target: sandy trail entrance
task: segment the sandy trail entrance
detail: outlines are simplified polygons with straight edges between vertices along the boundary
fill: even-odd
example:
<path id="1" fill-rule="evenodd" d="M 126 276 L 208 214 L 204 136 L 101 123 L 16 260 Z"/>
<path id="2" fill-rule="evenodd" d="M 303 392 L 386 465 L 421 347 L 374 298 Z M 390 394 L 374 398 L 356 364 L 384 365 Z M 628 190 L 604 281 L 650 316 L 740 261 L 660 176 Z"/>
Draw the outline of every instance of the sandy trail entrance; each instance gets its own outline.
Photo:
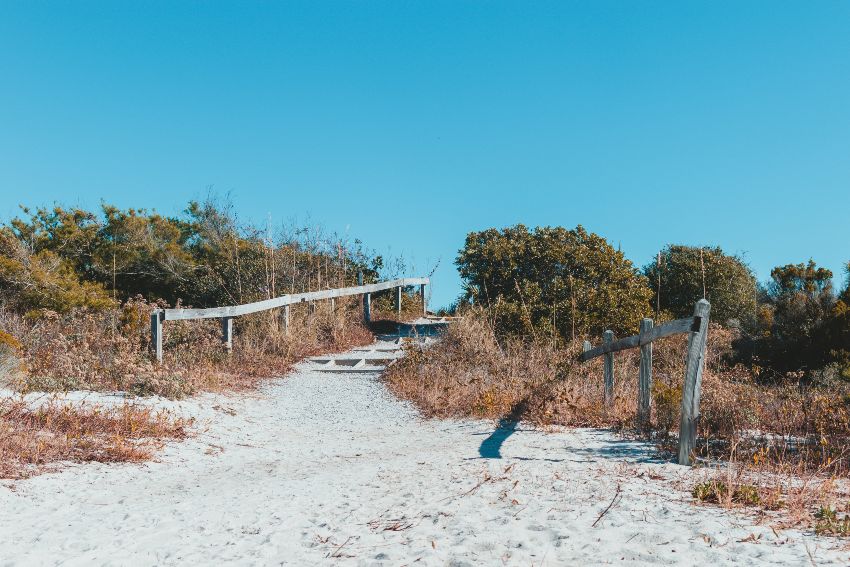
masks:
<path id="1" fill-rule="evenodd" d="M 690 504 L 687 494 L 673 490 L 669 480 L 692 471 L 652 460 L 650 448 L 593 429 L 544 434 L 521 425 L 494 431 L 493 423 L 481 421 L 424 421 L 412 408 L 389 395 L 372 372 L 323 372 L 317 363 L 303 363 L 287 378 L 271 382 L 255 396 L 233 397 L 207 395 L 182 402 L 157 402 L 198 417 L 206 431 L 189 441 L 169 446 L 158 461 L 145 466 L 88 464 L 0 487 L 0 565 L 60 564 L 65 565 L 280 564 L 420 565 L 761 564 L 846 564 L 850 554 L 832 549 L 836 542 L 793 531 L 774 532 L 733 514 Z M 392 348 L 392 343 L 378 343 L 376 348 Z"/>

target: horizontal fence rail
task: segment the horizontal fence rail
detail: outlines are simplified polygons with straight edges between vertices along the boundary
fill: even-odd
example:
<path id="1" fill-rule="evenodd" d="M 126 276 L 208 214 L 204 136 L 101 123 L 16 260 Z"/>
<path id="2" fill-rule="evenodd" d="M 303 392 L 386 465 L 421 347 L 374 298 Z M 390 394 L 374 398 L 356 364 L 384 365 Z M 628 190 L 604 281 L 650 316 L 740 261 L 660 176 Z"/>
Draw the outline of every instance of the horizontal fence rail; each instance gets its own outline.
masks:
<path id="1" fill-rule="evenodd" d="M 315 301 L 330 300 L 333 307 L 337 298 L 353 296 L 362 296 L 364 318 L 368 323 L 371 319 L 371 294 L 385 290 L 396 289 L 395 299 L 397 312 L 401 315 L 402 290 L 406 287 L 419 286 L 423 308 L 423 315 L 427 315 L 426 286 L 430 284 L 430 279 L 426 277 L 397 279 L 371 284 L 362 284 L 362 274 L 357 278 L 361 285 L 284 295 L 276 298 L 241 305 L 204 308 L 179 308 L 154 310 L 151 315 L 151 328 L 152 346 L 156 360 L 161 363 L 163 358 L 163 325 L 165 321 L 206 319 L 217 318 L 221 320 L 222 332 L 222 340 L 227 350 L 231 350 L 233 342 L 233 318 L 272 309 L 282 308 L 281 321 L 288 333 L 290 316 L 290 305 L 305 304 L 312 306 Z"/>
<path id="2" fill-rule="evenodd" d="M 652 380 L 652 342 L 675 334 L 688 334 L 688 343 L 682 401 L 678 455 L 678 463 L 685 465 L 690 464 L 696 441 L 700 398 L 710 312 L 710 303 L 704 299 L 696 303 L 693 317 L 671 321 L 655 327 L 651 319 L 644 319 L 641 323 L 639 334 L 614 341 L 614 333 L 607 329 L 603 334 L 603 343 L 595 348 L 586 340 L 580 358 L 583 363 L 599 356 L 604 356 L 603 372 L 604 382 L 604 404 L 609 407 L 613 404 L 614 380 L 614 352 L 640 347 L 641 353 L 638 382 L 638 404 L 637 419 L 639 427 L 646 428 L 650 421 Z"/>
<path id="3" fill-rule="evenodd" d="M 276 298 L 240 305 L 197 309 L 193 308 L 169 309 L 164 310 L 164 320 L 188 320 L 210 318 L 235 317 L 295 304 L 328 299 L 368 294 L 390 289 L 429 284 L 429 278 L 404 278 L 372 284 L 284 295 Z"/>
<path id="4" fill-rule="evenodd" d="M 584 362 L 602 355 L 643 346 L 659 339 L 677 334 L 682 334 L 690 332 L 696 332 L 700 330 L 702 319 L 697 316 L 671 321 L 649 329 L 645 332 L 596 347 L 584 352 L 580 356 L 580 360 Z"/>

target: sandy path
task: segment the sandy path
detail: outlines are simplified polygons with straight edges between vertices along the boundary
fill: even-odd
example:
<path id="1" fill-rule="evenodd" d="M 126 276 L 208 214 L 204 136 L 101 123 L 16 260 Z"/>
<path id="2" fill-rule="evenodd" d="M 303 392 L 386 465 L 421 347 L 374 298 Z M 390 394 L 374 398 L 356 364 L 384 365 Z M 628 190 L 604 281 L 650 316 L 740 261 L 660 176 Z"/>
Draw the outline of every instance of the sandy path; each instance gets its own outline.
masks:
<path id="1" fill-rule="evenodd" d="M 674 492 L 670 482 L 649 477 L 691 474 L 687 468 L 651 462 L 648 446 L 620 441 L 604 431 L 578 430 L 548 434 L 526 429 L 493 433 L 493 424 L 480 421 L 423 421 L 409 406 L 392 398 L 372 374 L 324 374 L 304 363 L 287 379 L 271 382 L 256 396 L 238 398 L 209 395 L 170 405 L 209 424 L 205 432 L 190 441 L 169 446 L 158 461 L 145 466 L 88 464 L 0 487 L 0 565 L 60 564 L 65 565 L 277 564 L 424 565 L 755 564 L 798 565 L 848 562 L 848 553 L 829 549 L 835 542 L 789 530 L 775 535 L 769 527 L 753 527 L 746 519 L 711 508 L 692 506 L 686 494 Z M 593 525 L 620 487 L 620 494 L 608 512 Z M 757 543 L 739 542 L 752 534 L 760 538 Z"/>

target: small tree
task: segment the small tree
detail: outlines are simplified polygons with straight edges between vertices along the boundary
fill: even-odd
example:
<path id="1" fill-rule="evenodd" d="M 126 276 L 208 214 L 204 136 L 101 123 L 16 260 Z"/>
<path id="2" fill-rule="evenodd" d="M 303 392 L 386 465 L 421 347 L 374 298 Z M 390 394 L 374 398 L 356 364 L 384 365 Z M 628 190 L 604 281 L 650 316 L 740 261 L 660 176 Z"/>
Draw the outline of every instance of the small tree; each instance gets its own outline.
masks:
<path id="1" fill-rule="evenodd" d="M 494 229 L 470 233 L 455 262 L 465 283 L 465 299 L 492 308 L 501 331 L 544 334 L 555 333 L 567 338 L 588 333 L 597 334 L 608 328 L 623 334 L 636 331 L 641 318 L 649 313 L 651 293 L 645 279 L 626 258 L 603 238 L 578 226 L 573 231 L 560 227 L 541 227 L 530 230 L 521 224 L 500 230 Z"/>
<path id="2" fill-rule="evenodd" d="M 771 273 L 771 281 L 767 288 L 764 323 L 757 353 L 762 362 L 780 371 L 817 368 L 823 365 L 829 355 L 828 325 L 835 316 L 836 300 L 832 285 L 832 271 L 817 266 L 811 259 L 807 264 L 791 264 L 774 268 Z"/>
<path id="3" fill-rule="evenodd" d="M 691 316 L 696 302 L 704 297 L 711 302 L 713 319 L 724 323 L 732 319 L 750 324 L 756 317 L 756 280 L 751 270 L 739 256 L 725 254 L 720 247 L 695 247 L 680 245 L 668 245 L 658 255 L 658 260 L 645 266 L 644 272 L 661 309 L 668 312 L 675 318 Z"/>

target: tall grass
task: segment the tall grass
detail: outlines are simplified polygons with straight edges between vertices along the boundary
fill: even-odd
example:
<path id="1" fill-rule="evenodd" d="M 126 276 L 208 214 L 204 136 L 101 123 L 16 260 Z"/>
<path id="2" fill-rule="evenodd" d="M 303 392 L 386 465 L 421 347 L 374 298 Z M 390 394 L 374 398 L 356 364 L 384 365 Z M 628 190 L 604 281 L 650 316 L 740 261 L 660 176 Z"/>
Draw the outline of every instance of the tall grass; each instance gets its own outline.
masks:
<path id="1" fill-rule="evenodd" d="M 541 425 L 555 425 L 608 427 L 634 435 L 643 435 L 657 443 L 661 456 L 672 456 L 677 438 L 685 357 L 685 336 L 673 337 L 654 343 L 651 427 L 647 432 L 636 428 L 639 352 L 632 350 L 616 354 L 614 400 L 610 406 L 604 406 L 601 358 L 584 364 L 577 361 L 582 337 L 563 346 L 539 337 L 499 337 L 486 309 L 474 308 L 450 327 L 441 341 L 424 349 L 416 344 L 407 345 L 407 356 L 387 371 L 384 381 L 397 396 L 413 401 L 425 415 L 437 417 L 470 417 L 525 420 Z M 847 482 L 850 477 L 850 388 L 845 381 L 761 383 L 748 368 L 734 364 L 731 354 L 735 332 L 715 325 L 711 326 L 703 381 L 697 457 L 706 474 L 694 496 L 728 506 L 758 505 L 764 508 L 781 508 L 792 521 L 815 525 L 816 515 L 847 508 Z"/>
<path id="2" fill-rule="evenodd" d="M 312 312 L 307 305 L 292 307 L 289 332 L 282 329 L 277 311 L 259 313 L 236 319 L 232 354 L 227 352 L 221 343 L 221 330 L 218 320 L 170 321 L 164 326 L 164 358 L 162 366 L 154 364 L 151 353 L 149 317 L 154 306 L 139 298 L 126 302 L 115 312 L 91 312 L 77 311 L 64 315 L 48 311 L 20 315 L 7 310 L 0 310 L 0 328 L 15 339 L 16 344 L 5 348 L 8 354 L 19 359 L 19 371 L 11 385 L 19 391 L 118 390 L 140 395 L 154 394 L 177 398 L 199 391 L 253 388 L 261 379 L 282 375 L 297 361 L 309 355 L 338 350 L 370 342 L 373 336 L 361 322 L 362 315 L 357 301 L 338 301 L 335 313 L 331 313 L 329 304 L 318 304 Z"/>

